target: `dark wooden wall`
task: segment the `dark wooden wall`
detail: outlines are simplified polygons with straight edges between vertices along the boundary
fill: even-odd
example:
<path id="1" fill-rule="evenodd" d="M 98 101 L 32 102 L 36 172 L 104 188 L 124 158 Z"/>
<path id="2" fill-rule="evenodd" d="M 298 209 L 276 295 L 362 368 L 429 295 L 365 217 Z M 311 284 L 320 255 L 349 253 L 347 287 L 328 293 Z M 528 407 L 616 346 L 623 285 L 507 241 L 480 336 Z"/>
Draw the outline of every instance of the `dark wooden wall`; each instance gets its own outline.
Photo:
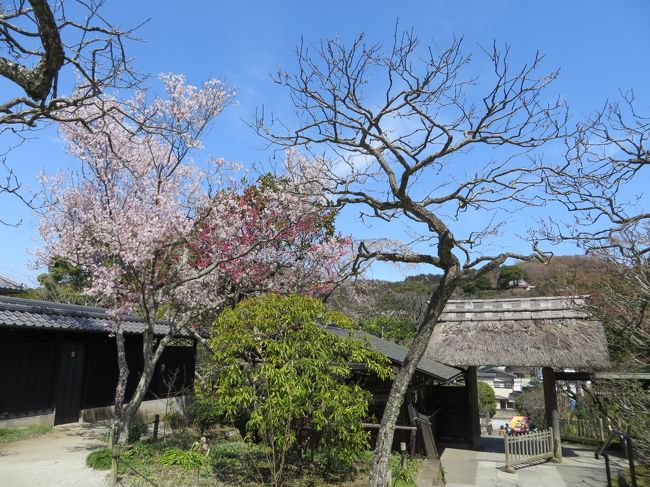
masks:
<path id="1" fill-rule="evenodd" d="M 469 445 L 471 441 L 471 424 L 468 389 L 464 386 L 452 385 L 441 385 L 432 387 L 432 395 L 435 405 L 440 408 L 434 418 L 436 433 L 436 440 L 443 444 L 454 445 Z"/>
<path id="2" fill-rule="evenodd" d="M 53 412 L 54 390 L 56 374 L 57 345 L 55 337 L 51 334 L 45 336 L 39 333 L 23 333 L 0 330 L 0 419 L 33 415 L 47 414 Z"/>
<path id="3" fill-rule="evenodd" d="M 43 414 L 53 412 L 56 394 L 59 351 L 63 342 L 82 342 L 85 349 L 81 387 L 81 409 L 109 406 L 113 404 L 118 371 L 115 340 L 106 335 L 45 330 L 0 329 L 0 419 Z M 193 385 L 195 359 L 193 346 L 172 346 L 165 350 L 157 367 L 146 400 L 180 394 Z M 130 371 L 127 387 L 127 398 L 131 397 L 143 368 L 141 336 L 126 335 L 127 359 Z M 175 375 L 176 381 L 170 380 Z"/>

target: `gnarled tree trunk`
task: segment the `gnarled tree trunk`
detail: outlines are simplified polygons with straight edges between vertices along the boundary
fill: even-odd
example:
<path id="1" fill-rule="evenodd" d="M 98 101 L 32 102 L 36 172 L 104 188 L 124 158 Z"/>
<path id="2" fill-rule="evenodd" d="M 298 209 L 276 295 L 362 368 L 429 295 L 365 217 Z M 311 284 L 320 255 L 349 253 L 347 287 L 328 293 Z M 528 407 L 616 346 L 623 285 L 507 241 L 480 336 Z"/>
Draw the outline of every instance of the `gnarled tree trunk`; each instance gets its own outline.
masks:
<path id="1" fill-rule="evenodd" d="M 382 418 L 375 448 L 375 454 L 369 480 L 369 487 L 386 487 L 389 460 L 394 434 L 394 430 L 406 392 L 412 377 L 419 363 L 427 348 L 433 332 L 445 305 L 457 287 L 456 276 L 450 278 L 449 273 L 445 273 L 438 287 L 431 297 L 427 310 L 412 345 L 405 358 L 393 383 Z"/>

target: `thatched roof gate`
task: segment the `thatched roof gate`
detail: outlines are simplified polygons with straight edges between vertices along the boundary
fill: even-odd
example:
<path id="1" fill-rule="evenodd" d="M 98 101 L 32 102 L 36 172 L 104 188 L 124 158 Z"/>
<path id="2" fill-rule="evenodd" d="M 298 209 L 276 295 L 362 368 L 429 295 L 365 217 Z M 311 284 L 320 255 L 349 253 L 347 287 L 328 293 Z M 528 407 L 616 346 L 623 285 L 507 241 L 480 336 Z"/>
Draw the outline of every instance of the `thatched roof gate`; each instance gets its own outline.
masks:
<path id="1" fill-rule="evenodd" d="M 606 340 L 602 324 L 590 318 L 584 308 L 584 297 L 535 297 L 523 298 L 473 300 L 453 300 L 449 301 L 434 332 L 426 355 L 429 359 L 455 366 L 466 367 L 476 365 L 507 365 L 512 366 L 566 368 L 589 371 L 606 369 L 609 364 Z"/>
<path id="2" fill-rule="evenodd" d="M 471 402 L 476 418 L 472 418 L 475 446 L 479 444 L 478 419 L 478 403 L 476 389 L 476 365 L 502 365 L 532 367 L 543 367 L 543 377 L 547 425 L 552 426 L 555 432 L 554 456 L 561 461 L 561 449 L 554 369 L 572 369 L 589 372 L 606 369 L 609 364 L 606 340 L 602 324 L 590 317 L 586 311 L 584 298 L 564 296 L 475 300 L 452 300 L 448 302 L 432 336 L 426 354 L 427 358 L 453 366 L 466 368 Z"/>

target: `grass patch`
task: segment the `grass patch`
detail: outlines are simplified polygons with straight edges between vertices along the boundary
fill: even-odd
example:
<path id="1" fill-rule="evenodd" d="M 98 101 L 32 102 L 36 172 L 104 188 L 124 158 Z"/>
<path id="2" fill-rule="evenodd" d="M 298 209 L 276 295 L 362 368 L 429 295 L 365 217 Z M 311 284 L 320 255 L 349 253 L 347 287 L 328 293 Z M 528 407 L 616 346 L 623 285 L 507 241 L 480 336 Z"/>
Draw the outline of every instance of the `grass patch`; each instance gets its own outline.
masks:
<path id="1" fill-rule="evenodd" d="M 111 468 L 112 454 L 111 449 L 105 448 L 100 450 L 94 451 L 87 456 L 86 461 L 86 465 L 91 468 L 97 470 L 108 470 Z"/>
<path id="2" fill-rule="evenodd" d="M 204 455 L 197 451 L 191 450 L 183 450 L 179 448 L 172 448 L 167 450 L 160 456 L 159 461 L 161 464 L 169 466 L 177 466 L 187 470 L 192 469 L 199 469 L 208 464 L 208 460 Z"/>
<path id="3" fill-rule="evenodd" d="M 646 465 L 636 465 L 635 470 L 637 482 L 637 487 L 650 487 L 650 466 Z M 625 479 L 626 483 L 619 482 L 617 476 L 613 481 L 613 486 L 618 487 L 624 485 L 631 485 L 631 479 L 629 469 L 625 469 L 621 472 L 621 476 Z"/>
<path id="4" fill-rule="evenodd" d="M 210 443 L 210 451 L 207 457 L 192 448 L 192 444 L 198 439 L 196 433 L 186 430 L 156 442 L 137 442 L 122 450 L 119 466 L 119 473 L 125 484 L 135 487 L 151 487 L 151 482 L 162 485 L 169 483 L 177 487 L 212 487 L 216 485 L 227 487 L 260 487 L 269 483 L 271 451 L 262 445 L 239 441 L 215 440 Z M 368 479 L 368 473 L 372 460 L 372 452 L 363 453 L 348 473 L 340 472 L 336 474 L 336 465 L 332 465 L 332 461 L 319 452 L 311 459 L 303 459 L 301 467 L 291 459 L 286 471 L 286 487 L 366 487 Z M 421 459 L 408 459 L 405 469 L 400 468 L 400 455 L 393 455 L 390 461 L 395 487 L 414 487 L 416 477 L 422 463 Z M 86 460 L 88 466 L 95 469 L 109 470 L 111 462 L 111 451 L 107 448 L 90 453 Z"/>
<path id="5" fill-rule="evenodd" d="M 394 453 L 389 460 L 389 467 L 391 468 L 393 475 L 393 487 L 416 487 L 416 479 L 419 471 L 422 465 L 422 459 L 417 458 L 413 459 L 407 458 L 405 467 L 401 468 L 401 457 Z"/>
<path id="6" fill-rule="evenodd" d="M 9 442 L 37 437 L 51 431 L 53 427 L 44 425 L 32 425 L 22 428 L 6 428 L 0 429 L 0 444 Z"/>

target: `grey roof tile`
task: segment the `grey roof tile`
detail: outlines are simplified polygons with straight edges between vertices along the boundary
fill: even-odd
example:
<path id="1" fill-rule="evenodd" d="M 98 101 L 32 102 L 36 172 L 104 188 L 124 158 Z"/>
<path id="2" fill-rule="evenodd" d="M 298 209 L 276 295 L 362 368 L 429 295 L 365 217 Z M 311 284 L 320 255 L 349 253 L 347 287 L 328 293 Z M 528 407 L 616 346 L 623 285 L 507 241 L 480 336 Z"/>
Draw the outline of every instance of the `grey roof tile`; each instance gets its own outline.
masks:
<path id="1" fill-rule="evenodd" d="M 350 336 L 363 340 L 365 339 L 374 349 L 383 354 L 393 361 L 401 364 L 406 356 L 408 348 L 390 341 L 382 339 L 376 336 L 363 331 L 346 329 L 328 326 L 327 329 L 337 335 L 345 337 Z M 421 372 L 443 381 L 449 381 L 462 373 L 460 370 L 423 357 L 418 365 L 417 370 Z"/>
<path id="2" fill-rule="evenodd" d="M 111 333 L 113 326 L 113 319 L 107 309 L 101 308 L 57 303 L 0 296 L 0 327 L 34 328 L 39 329 L 61 329 L 97 333 Z M 141 334 L 144 330 L 144 324 L 142 319 L 131 316 L 123 317 L 123 328 L 126 333 Z M 154 327 L 155 334 L 162 335 L 167 332 L 169 326 L 161 322 Z"/>
<path id="3" fill-rule="evenodd" d="M 0 294 L 11 294 L 19 292 L 25 288 L 20 284 L 1 275 L 0 276 Z"/>

